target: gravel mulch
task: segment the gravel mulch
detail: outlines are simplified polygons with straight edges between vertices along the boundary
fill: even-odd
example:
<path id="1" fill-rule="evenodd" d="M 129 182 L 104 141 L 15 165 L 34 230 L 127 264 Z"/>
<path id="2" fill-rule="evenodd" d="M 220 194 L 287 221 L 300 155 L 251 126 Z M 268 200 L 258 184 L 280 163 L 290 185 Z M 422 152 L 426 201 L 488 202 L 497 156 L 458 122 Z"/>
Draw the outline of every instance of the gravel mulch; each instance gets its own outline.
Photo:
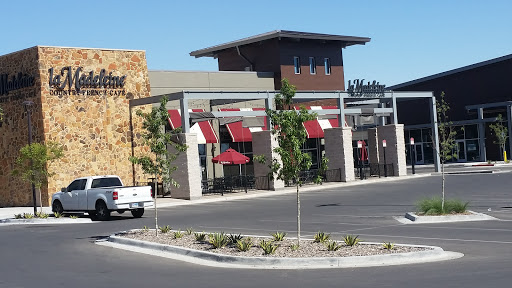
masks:
<path id="1" fill-rule="evenodd" d="M 380 255 L 398 253 L 416 252 L 428 250 L 428 248 L 418 247 L 395 246 L 392 250 L 385 249 L 383 245 L 371 244 L 358 244 L 351 247 L 345 245 L 343 241 L 338 241 L 338 244 L 343 245 L 336 251 L 328 251 L 326 245 L 319 243 L 314 243 L 313 240 L 301 239 L 300 246 L 296 251 L 292 250 L 291 246 L 297 243 L 297 239 L 285 238 L 284 241 L 274 242 L 280 246 L 273 255 L 265 255 L 263 249 L 258 245 L 262 239 L 271 240 L 271 237 L 251 237 L 254 243 L 252 247 L 249 251 L 242 252 L 237 249 L 236 245 L 230 244 L 224 247 L 216 249 L 208 241 L 208 235 L 203 242 L 196 241 L 194 234 L 188 235 L 184 231 L 182 238 L 174 238 L 174 231 L 166 233 L 159 233 L 157 237 L 154 230 L 134 230 L 117 236 L 138 240 L 156 243 L 175 246 L 233 256 L 250 257 L 279 257 L 296 258 L 319 257 L 340 257 Z"/>

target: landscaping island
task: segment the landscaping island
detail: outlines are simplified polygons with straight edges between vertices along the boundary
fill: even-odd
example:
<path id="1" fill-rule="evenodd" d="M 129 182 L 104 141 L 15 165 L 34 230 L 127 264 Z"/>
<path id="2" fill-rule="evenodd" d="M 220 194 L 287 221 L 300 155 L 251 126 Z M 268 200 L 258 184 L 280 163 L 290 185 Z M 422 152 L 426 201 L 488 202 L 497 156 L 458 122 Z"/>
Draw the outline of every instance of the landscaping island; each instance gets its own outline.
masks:
<path id="1" fill-rule="evenodd" d="M 311 239 L 303 239 L 297 249 L 297 239 L 287 238 L 279 242 L 269 237 L 253 236 L 225 235 L 229 240 L 222 246 L 216 249 L 212 239 L 219 239 L 219 233 L 208 234 L 204 233 L 175 231 L 170 230 L 157 236 L 154 229 L 138 229 L 119 233 L 109 236 L 107 241 L 98 241 L 97 244 L 162 257 L 208 266 L 230 268 L 284 269 L 348 268 L 399 265 L 440 261 L 455 259 L 463 257 L 462 253 L 446 251 L 439 247 L 431 246 L 394 244 L 390 243 L 377 243 L 357 242 L 352 246 L 345 244 L 344 240 L 336 241 L 327 238 L 321 243 Z M 240 251 L 241 244 L 234 244 L 233 238 L 243 237 L 239 242 L 252 242 L 248 251 Z M 267 253 L 261 244 L 263 240 L 268 244 L 277 246 L 273 253 Z M 205 234 L 203 240 L 196 240 L 199 234 Z"/>

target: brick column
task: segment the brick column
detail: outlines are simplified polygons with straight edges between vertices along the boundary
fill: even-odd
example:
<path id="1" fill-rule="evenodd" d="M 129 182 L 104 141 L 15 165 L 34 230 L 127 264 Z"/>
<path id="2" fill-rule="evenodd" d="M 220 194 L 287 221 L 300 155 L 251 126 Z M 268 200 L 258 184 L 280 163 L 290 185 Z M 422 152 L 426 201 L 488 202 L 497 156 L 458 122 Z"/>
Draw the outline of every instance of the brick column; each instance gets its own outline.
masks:
<path id="1" fill-rule="evenodd" d="M 370 128 L 366 131 L 368 131 L 368 142 L 367 144 L 369 156 L 369 163 L 374 164 L 379 164 L 380 155 L 379 152 L 379 144 L 380 142 L 378 138 L 377 129 L 375 128 Z"/>
<path id="2" fill-rule="evenodd" d="M 341 181 L 346 182 L 355 180 L 352 141 L 352 132 L 350 127 L 342 127 L 338 128 L 324 129 L 325 149 L 325 155 L 328 160 L 329 158 L 328 166 L 328 170 L 340 170 L 341 176 Z M 327 181 L 340 181 L 339 173 L 327 173 Z"/>
<path id="3" fill-rule="evenodd" d="M 403 176 L 407 175 L 406 164 L 405 144 L 404 137 L 404 128 L 403 124 L 393 124 L 389 125 L 381 126 L 377 127 L 377 131 L 379 142 L 385 139 L 387 143 L 386 152 L 386 159 L 387 163 L 393 164 L 394 176 Z"/>
<path id="4" fill-rule="evenodd" d="M 276 159 L 280 162 L 281 161 L 280 157 L 277 153 L 273 152 L 273 149 L 278 146 L 277 140 L 272 136 L 270 131 L 261 131 L 257 132 L 252 132 L 252 137 L 253 155 L 264 155 L 268 163 L 262 164 L 255 161 L 254 164 L 254 169 L 255 183 L 256 189 L 265 190 L 274 190 L 284 188 L 284 181 L 275 179 L 271 180 L 268 176 L 271 171 L 271 169 L 267 166 L 271 163 L 272 159 Z"/>
<path id="5" fill-rule="evenodd" d="M 172 177 L 180 184 L 180 187 L 171 186 L 171 197 L 174 198 L 193 200 L 198 199 L 202 197 L 201 180 L 201 171 L 199 163 L 199 155 L 197 137 L 196 133 L 179 133 L 179 139 L 188 146 L 187 150 L 185 152 L 181 152 L 175 161 L 173 162 L 174 166 L 177 166 L 177 170 L 172 173 Z M 170 146 L 169 150 L 171 153 L 176 150 Z"/>

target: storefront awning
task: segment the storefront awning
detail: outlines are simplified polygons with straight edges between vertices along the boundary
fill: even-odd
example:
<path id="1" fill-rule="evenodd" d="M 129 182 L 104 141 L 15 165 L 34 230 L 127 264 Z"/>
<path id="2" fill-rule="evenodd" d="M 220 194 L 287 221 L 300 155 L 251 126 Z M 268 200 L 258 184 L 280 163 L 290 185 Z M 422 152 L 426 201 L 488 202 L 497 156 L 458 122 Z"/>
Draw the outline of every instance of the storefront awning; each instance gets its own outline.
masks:
<path id="1" fill-rule="evenodd" d="M 324 130 L 330 128 L 334 128 L 339 127 L 338 122 L 338 115 L 332 115 L 332 117 L 319 117 L 319 119 L 309 121 L 302 123 L 305 128 L 309 139 L 310 138 L 324 138 Z M 337 106 L 304 106 L 308 110 L 337 109 Z M 321 119 L 323 118 L 331 118 L 329 119 Z M 299 106 L 297 106 L 296 109 L 299 109 Z"/>
<path id="2" fill-rule="evenodd" d="M 252 136 L 251 132 L 255 132 L 260 131 L 267 130 L 266 117 L 243 117 L 241 121 L 225 124 L 229 132 L 233 142 L 252 142 Z M 221 108 L 220 111 L 264 111 L 266 108 Z M 264 121 L 247 121 L 252 118 L 256 118 L 252 120 L 261 120 L 257 118 L 260 118 Z M 254 123 L 259 122 L 260 124 Z M 253 122 L 253 123 L 247 123 L 249 122 Z"/>
<path id="3" fill-rule="evenodd" d="M 203 121 L 193 124 L 190 128 L 190 133 L 196 133 L 198 140 L 198 144 L 214 143 L 218 143 L 219 140 L 210 122 L 211 121 Z M 175 128 L 181 127 L 181 117 L 180 110 L 168 110 L 169 117 L 168 120 L 170 125 L 172 129 L 177 129 Z M 204 112 L 204 109 L 189 109 L 188 112 Z"/>

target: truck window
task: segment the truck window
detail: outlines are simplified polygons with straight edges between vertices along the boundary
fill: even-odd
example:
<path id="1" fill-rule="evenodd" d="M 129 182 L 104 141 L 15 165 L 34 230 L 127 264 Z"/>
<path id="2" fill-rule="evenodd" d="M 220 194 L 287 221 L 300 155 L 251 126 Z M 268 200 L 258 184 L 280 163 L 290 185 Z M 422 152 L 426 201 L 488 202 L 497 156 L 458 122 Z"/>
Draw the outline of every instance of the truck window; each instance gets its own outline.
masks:
<path id="1" fill-rule="evenodd" d="M 87 181 L 87 179 L 79 179 L 74 181 L 68 186 L 67 191 L 70 192 L 76 190 L 85 190 L 86 185 Z"/>
<path id="2" fill-rule="evenodd" d="M 115 187 L 122 186 L 122 184 L 119 178 L 115 177 L 110 177 L 106 178 L 101 178 L 95 179 L 92 181 L 91 188 L 96 188 L 111 187 Z"/>

